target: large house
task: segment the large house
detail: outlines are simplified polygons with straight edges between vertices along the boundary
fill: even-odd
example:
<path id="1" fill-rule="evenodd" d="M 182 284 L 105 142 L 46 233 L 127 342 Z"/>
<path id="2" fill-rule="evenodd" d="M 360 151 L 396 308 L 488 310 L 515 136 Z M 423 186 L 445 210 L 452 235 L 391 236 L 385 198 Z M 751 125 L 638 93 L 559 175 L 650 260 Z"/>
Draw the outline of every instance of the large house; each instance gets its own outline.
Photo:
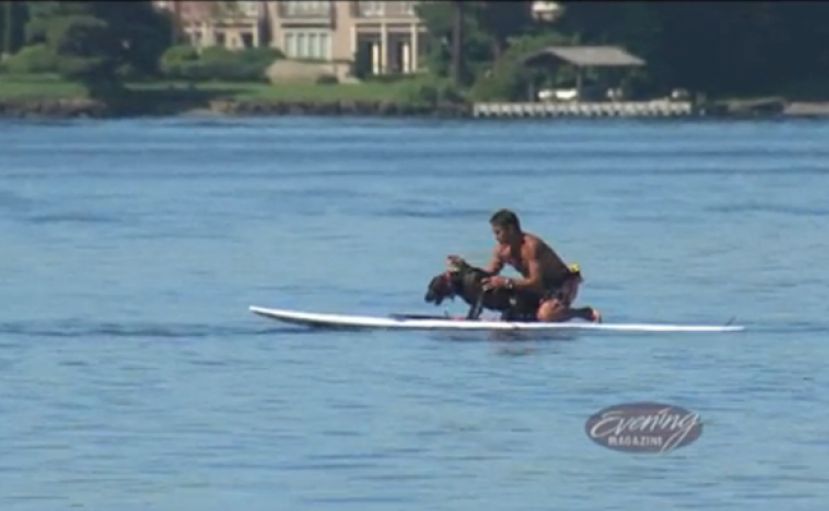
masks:
<path id="1" fill-rule="evenodd" d="M 170 11 L 182 36 L 191 44 L 199 49 L 212 46 L 222 46 L 232 50 L 262 46 L 265 42 L 262 37 L 265 33 L 265 6 L 263 2 L 253 1 L 244 1 L 230 2 L 157 0 L 152 3 L 158 8 Z"/>
<path id="2" fill-rule="evenodd" d="M 170 10 L 176 20 L 181 33 L 197 48 L 221 45 L 231 49 L 267 46 L 279 49 L 289 58 L 348 64 L 357 63 L 365 67 L 365 71 L 372 74 L 411 73 L 418 71 L 418 60 L 425 50 L 424 39 L 425 27 L 414 12 L 415 1 L 384 1 L 338 0 L 307 1 L 303 0 L 213 2 L 158 0 L 153 3 L 160 9 Z"/>

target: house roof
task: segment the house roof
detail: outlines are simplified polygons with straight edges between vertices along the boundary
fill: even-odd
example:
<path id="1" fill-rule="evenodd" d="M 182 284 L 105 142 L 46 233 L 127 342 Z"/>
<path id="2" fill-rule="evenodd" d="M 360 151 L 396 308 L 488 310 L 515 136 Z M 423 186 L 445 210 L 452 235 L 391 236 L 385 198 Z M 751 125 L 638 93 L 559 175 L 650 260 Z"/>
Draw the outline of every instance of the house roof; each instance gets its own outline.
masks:
<path id="1" fill-rule="evenodd" d="M 217 4 L 210 2 L 184 1 L 180 1 L 178 3 L 179 15 L 182 22 L 189 23 L 197 23 L 210 20 L 215 16 L 216 6 Z"/>
<path id="2" fill-rule="evenodd" d="M 156 1 L 155 5 L 159 8 L 177 13 L 180 21 L 185 24 L 196 24 L 204 22 L 212 22 L 222 18 L 247 17 L 247 18 L 258 17 L 260 13 L 261 3 L 252 1 L 225 2 L 209 1 Z"/>
<path id="3" fill-rule="evenodd" d="M 531 64 L 538 63 L 552 56 L 565 61 L 570 64 L 581 67 L 613 67 L 644 66 L 645 61 L 629 53 L 622 48 L 614 46 L 550 46 L 524 57 L 524 64 Z"/>

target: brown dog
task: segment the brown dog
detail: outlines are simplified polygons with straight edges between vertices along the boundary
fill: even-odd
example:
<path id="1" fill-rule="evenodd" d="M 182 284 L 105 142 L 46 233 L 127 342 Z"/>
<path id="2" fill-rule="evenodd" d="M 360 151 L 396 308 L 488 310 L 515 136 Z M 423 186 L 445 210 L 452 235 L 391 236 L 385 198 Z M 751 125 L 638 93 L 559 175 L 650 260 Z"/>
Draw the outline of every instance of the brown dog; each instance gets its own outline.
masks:
<path id="1" fill-rule="evenodd" d="M 460 263 L 454 268 L 432 278 L 428 286 L 424 301 L 440 305 L 444 299 L 459 296 L 471 306 L 466 319 L 478 319 L 483 309 L 502 311 L 501 320 L 535 320 L 535 313 L 538 306 L 538 298 L 527 293 L 503 288 L 483 290 L 482 280 L 492 275 L 481 269 L 465 263 Z"/>

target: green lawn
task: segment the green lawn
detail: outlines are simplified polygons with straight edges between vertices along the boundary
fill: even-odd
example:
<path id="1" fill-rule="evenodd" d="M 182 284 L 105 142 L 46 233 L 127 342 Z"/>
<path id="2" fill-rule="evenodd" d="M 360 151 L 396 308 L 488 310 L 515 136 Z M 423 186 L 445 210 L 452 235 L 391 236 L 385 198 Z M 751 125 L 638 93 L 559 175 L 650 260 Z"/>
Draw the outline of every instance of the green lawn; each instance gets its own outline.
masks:
<path id="1" fill-rule="evenodd" d="M 289 102 L 296 101 L 325 103 L 340 101 L 383 101 L 405 103 L 416 101 L 416 91 L 421 85 L 433 83 L 426 75 L 386 83 L 374 81 L 368 81 L 356 84 L 313 84 L 287 83 L 274 85 L 262 82 L 233 82 L 211 81 L 191 83 L 182 81 L 158 80 L 160 81 L 129 83 L 126 88 L 137 95 L 124 97 L 125 101 L 188 101 L 205 105 L 210 99 L 222 99 L 243 101 L 278 102 Z M 24 75 L 20 74 L 0 73 L 0 100 L 86 98 L 89 94 L 82 84 L 66 81 L 54 74 Z M 829 83 L 826 79 L 810 83 L 795 84 L 780 91 L 783 96 L 791 100 L 829 100 Z M 758 99 L 758 95 L 731 99 L 749 100 Z"/>
<path id="2" fill-rule="evenodd" d="M 283 101 L 311 101 L 330 102 L 342 100 L 363 101 L 400 101 L 406 99 L 406 91 L 411 89 L 412 83 L 392 83 L 388 84 L 373 82 L 366 82 L 357 84 L 330 84 L 326 85 L 318 84 L 299 85 L 285 84 L 267 85 L 259 87 L 253 87 L 238 95 L 239 99 Z"/>
<path id="3" fill-rule="evenodd" d="M 191 92 L 206 94 L 216 98 L 241 100 L 268 101 L 295 101 L 328 102 L 343 100 L 404 101 L 415 87 L 425 82 L 415 79 L 389 83 L 369 82 L 354 84 L 272 84 L 257 82 L 224 82 L 214 81 L 193 83 Z M 188 90 L 191 86 L 187 82 L 171 81 L 160 81 L 148 83 L 135 83 L 129 85 L 130 90 L 137 92 L 149 92 L 160 93 L 166 91 L 178 93 Z"/>
<path id="4" fill-rule="evenodd" d="M 126 83 L 126 92 L 109 100 L 121 110 L 136 112 L 162 111 L 169 112 L 205 107 L 213 100 L 249 101 L 258 102 L 292 102 L 331 103 L 341 101 L 387 102 L 401 104 L 419 104 L 423 102 L 418 93 L 423 85 L 435 83 L 430 77 L 422 76 L 385 82 L 369 81 L 356 84 L 316 84 L 288 83 L 274 85 L 262 82 L 233 82 L 211 81 L 190 83 L 185 81 L 162 80 Z M 64 81 L 56 75 L 17 75 L 0 73 L 0 100 L 83 98 L 90 97 L 86 89 L 82 84 Z"/>
<path id="5" fill-rule="evenodd" d="M 41 75 L 19 75 L 0 73 L 0 100 L 39 99 L 84 98 L 88 96 L 86 88 L 80 84 L 65 81 L 56 75 L 45 74 Z"/>

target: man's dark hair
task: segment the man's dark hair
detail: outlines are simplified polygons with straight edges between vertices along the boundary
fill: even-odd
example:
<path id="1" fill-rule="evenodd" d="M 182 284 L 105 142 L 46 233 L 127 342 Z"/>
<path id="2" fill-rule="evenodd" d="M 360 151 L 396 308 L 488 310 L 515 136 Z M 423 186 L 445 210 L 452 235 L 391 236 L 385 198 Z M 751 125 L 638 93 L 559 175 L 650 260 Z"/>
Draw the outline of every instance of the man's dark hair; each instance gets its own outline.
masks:
<path id="1" fill-rule="evenodd" d="M 504 227 L 511 225 L 515 227 L 516 230 L 521 231 L 519 219 L 516 214 L 510 210 L 506 209 L 501 209 L 494 213 L 490 219 L 490 223 L 495 226 Z"/>

